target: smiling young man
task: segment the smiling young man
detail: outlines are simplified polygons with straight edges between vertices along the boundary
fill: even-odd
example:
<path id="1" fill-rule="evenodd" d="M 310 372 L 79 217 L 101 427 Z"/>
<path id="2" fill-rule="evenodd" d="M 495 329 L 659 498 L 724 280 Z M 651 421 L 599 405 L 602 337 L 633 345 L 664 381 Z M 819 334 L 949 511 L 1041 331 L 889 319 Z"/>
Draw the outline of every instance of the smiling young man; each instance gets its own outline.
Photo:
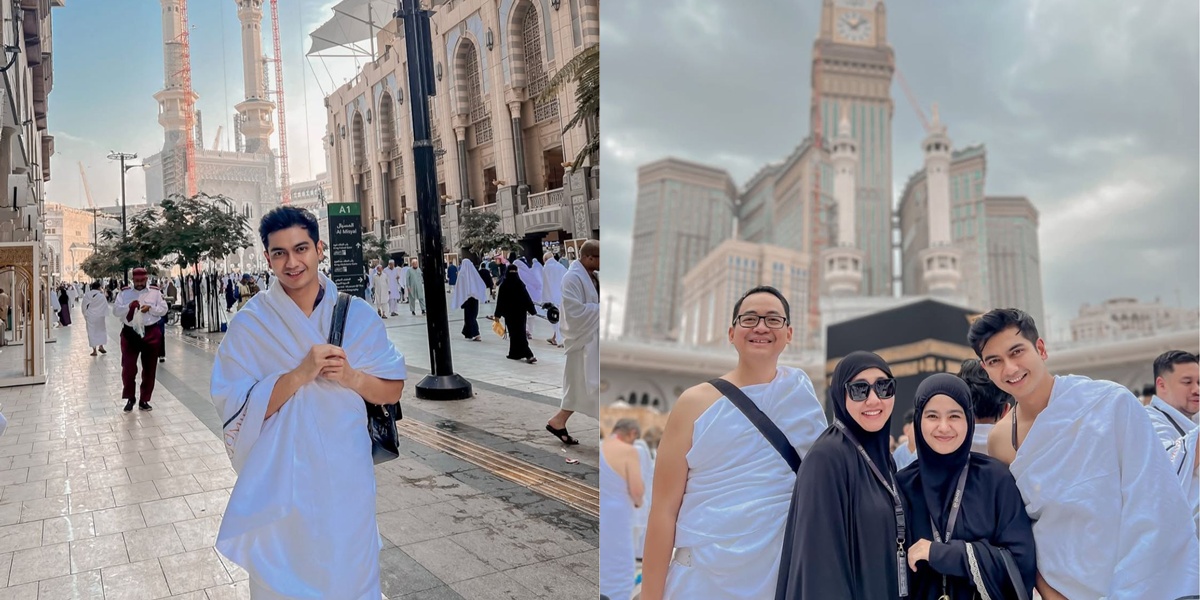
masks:
<path id="1" fill-rule="evenodd" d="M 658 452 L 644 554 L 642 600 L 709 598 L 770 598 L 774 596 L 788 512 L 796 477 L 791 465 L 726 395 L 708 382 L 685 390 L 672 409 Z M 727 337 L 738 353 L 737 367 L 721 378 L 736 387 L 783 433 L 788 443 L 802 459 L 828 424 L 809 378 L 802 370 L 778 365 L 779 357 L 793 338 L 788 302 L 778 290 L 765 286 L 750 289 L 736 304 Z"/>
<path id="2" fill-rule="evenodd" d="M 1078 376 L 1054 376 L 1047 371 L 1045 345 L 1031 316 L 1017 309 L 993 309 L 971 325 L 968 340 L 993 383 L 1016 399 L 1017 407 L 997 423 L 988 438 L 989 454 L 1009 465 L 1034 525 L 1039 575 L 1037 587 L 1044 598 L 1174 599 L 1196 595 L 1200 582 L 1200 558 L 1190 508 L 1142 406 L 1129 390 L 1115 383 Z"/>
<path id="3" fill-rule="evenodd" d="M 235 315 L 218 350 L 211 381 L 211 396 L 223 423 L 223 438 L 238 476 L 217 536 L 216 549 L 249 572 L 249 587 L 253 600 L 283 598 L 334 598 L 378 600 L 381 596 L 379 574 L 380 541 L 376 521 L 374 466 L 363 401 L 388 405 L 400 399 L 406 375 L 404 359 L 387 338 L 381 319 L 367 302 L 355 297 L 348 308 L 342 348 L 327 343 L 339 290 L 317 268 L 326 248 L 319 240 L 317 220 L 304 210 L 280 206 L 263 217 L 259 231 L 276 284 L 256 296 Z"/>

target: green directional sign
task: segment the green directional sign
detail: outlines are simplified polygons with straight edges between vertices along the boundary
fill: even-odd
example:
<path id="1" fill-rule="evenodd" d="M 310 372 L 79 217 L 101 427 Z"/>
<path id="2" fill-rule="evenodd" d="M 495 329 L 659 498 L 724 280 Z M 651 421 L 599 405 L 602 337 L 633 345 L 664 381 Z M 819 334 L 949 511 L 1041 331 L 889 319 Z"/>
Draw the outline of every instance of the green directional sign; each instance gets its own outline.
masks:
<path id="1" fill-rule="evenodd" d="M 327 208 L 328 213 L 330 264 L 330 276 L 339 291 L 365 298 L 366 278 L 362 249 L 362 235 L 360 209 L 359 203 L 330 203 Z"/>

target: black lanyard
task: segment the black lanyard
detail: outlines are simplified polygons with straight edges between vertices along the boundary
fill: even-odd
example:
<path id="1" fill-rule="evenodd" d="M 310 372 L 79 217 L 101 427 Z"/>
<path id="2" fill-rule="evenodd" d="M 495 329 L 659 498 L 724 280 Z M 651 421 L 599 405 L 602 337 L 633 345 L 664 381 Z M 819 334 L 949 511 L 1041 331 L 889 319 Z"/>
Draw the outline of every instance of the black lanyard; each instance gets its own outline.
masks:
<path id="1" fill-rule="evenodd" d="M 1164 415 L 1170 423 L 1176 430 L 1181 436 L 1185 436 L 1187 432 L 1185 432 L 1171 416 L 1165 411 L 1161 408 L 1156 406 L 1152 408 L 1154 408 Z"/>
<path id="2" fill-rule="evenodd" d="M 894 505 L 894 514 L 896 519 L 897 543 L 896 555 L 897 559 L 897 573 L 899 588 L 899 596 L 904 597 L 908 595 L 906 550 L 905 546 L 906 534 L 903 507 L 893 475 L 890 484 L 884 477 L 863 447 L 854 436 L 839 419 L 834 419 L 833 423 L 854 445 L 867 464 L 875 477 L 890 495 Z"/>
<path id="3" fill-rule="evenodd" d="M 959 476 L 948 519 L 945 540 L 947 544 L 950 541 L 958 515 L 961 504 L 969 467 L 969 461 L 963 468 Z M 932 511 L 930 511 L 930 523 L 932 528 L 934 539 L 937 543 L 943 543 L 942 537 L 932 516 Z M 946 577 L 943 573 L 942 578 L 942 595 L 938 600 L 949 600 Z"/>

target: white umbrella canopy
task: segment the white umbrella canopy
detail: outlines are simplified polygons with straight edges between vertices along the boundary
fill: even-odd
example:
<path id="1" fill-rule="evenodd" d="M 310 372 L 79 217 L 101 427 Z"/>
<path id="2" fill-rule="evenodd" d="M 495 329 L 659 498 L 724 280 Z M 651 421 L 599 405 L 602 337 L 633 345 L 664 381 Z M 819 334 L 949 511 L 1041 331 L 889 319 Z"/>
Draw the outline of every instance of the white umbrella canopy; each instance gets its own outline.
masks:
<path id="1" fill-rule="evenodd" d="M 398 5 L 397 0 L 344 0 L 332 7 L 334 15 L 310 34 L 311 44 L 307 55 L 312 56 L 333 48 L 341 47 L 357 53 L 368 54 L 369 52 L 357 44 L 373 37 L 377 31 L 392 20 L 392 16 Z M 429 8 L 445 4 L 446 0 L 421 0 L 422 6 Z"/>

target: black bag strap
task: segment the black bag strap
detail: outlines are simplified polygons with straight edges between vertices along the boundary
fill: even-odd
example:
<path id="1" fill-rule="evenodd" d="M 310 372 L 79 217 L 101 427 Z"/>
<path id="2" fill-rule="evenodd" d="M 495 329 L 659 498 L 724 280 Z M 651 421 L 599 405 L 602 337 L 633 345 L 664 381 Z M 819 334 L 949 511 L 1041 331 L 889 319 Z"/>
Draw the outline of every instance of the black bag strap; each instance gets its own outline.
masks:
<path id="1" fill-rule="evenodd" d="M 797 452 L 787 439 L 784 433 L 736 386 L 728 381 L 721 378 L 717 378 L 707 382 L 712 385 L 734 404 L 761 433 L 783 458 L 793 472 L 797 472 L 801 464 L 801 459 Z"/>
<path id="2" fill-rule="evenodd" d="M 1011 553 L 1007 548 L 999 547 L 999 553 L 1010 580 L 1016 592 L 1017 600 L 1029 600 L 1028 593 L 1019 570 Z"/>
<path id="3" fill-rule="evenodd" d="M 328 343 L 341 347 L 344 332 L 345 324 L 351 299 L 350 295 L 344 292 L 339 292 L 337 302 L 334 309 L 330 331 Z"/>

